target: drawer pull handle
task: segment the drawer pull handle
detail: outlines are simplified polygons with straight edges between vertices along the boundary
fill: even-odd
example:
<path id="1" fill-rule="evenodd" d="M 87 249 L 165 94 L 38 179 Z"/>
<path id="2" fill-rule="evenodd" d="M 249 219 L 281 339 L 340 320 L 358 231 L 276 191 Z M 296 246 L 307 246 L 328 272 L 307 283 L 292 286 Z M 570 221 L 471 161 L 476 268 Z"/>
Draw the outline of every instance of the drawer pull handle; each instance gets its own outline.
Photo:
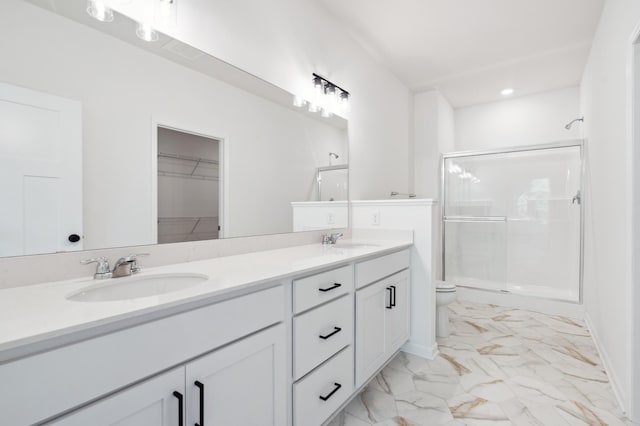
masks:
<path id="1" fill-rule="evenodd" d="M 340 283 L 334 283 L 331 287 L 325 288 L 319 288 L 319 291 L 322 292 L 328 292 L 332 290 L 336 289 L 342 286 L 342 284 Z"/>
<path id="2" fill-rule="evenodd" d="M 334 335 L 338 333 L 343 330 L 339 327 L 334 327 L 334 331 L 327 335 L 320 335 L 319 338 L 324 340 L 328 339 Z"/>
<path id="3" fill-rule="evenodd" d="M 183 426 L 184 424 L 184 412 L 183 403 L 184 399 L 183 395 L 179 392 L 174 390 L 173 395 L 173 396 L 177 398 L 179 406 L 178 407 L 178 415 L 179 419 L 178 424 L 179 426 Z"/>
<path id="4" fill-rule="evenodd" d="M 332 397 L 342 386 L 342 385 L 338 383 L 334 383 L 335 388 L 327 395 L 325 396 L 319 396 L 319 397 L 322 401 L 326 401 Z"/>
<path id="5" fill-rule="evenodd" d="M 392 307 L 395 307 L 396 305 L 396 286 L 392 285 L 390 287 L 392 290 L 392 299 L 390 303 Z"/>
<path id="6" fill-rule="evenodd" d="M 195 381 L 194 384 L 198 387 L 200 391 L 199 400 L 199 423 L 195 423 L 195 426 L 204 426 L 204 384 L 199 381 Z"/>
<path id="7" fill-rule="evenodd" d="M 393 290 L 391 287 L 387 287 L 386 289 L 389 293 L 389 305 L 386 306 L 387 309 L 392 309 L 394 305 L 393 304 L 392 302 L 393 298 Z"/>

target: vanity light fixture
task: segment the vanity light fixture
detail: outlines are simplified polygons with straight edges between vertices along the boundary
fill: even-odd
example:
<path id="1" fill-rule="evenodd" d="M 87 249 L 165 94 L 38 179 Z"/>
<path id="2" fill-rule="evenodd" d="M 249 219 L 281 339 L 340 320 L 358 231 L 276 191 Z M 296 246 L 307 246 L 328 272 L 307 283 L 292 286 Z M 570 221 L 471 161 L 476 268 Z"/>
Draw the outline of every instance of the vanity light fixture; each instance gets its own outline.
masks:
<path id="1" fill-rule="evenodd" d="M 509 96 L 513 94 L 514 93 L 514 89 L 512 88 L 505 88 L 499 93 L 504 96 Z"/>
<path id="2" fill-rule="evenodd" d="M 312 75 L 313 93 L 310 101 L 296 94 L 293 99 L 293 105 L 300 108 L 307 106 L 309 112 L 317 112 L 321 113 L 322 117 L 328 118 L 334 113 L 340 110 L 345 113 L 350 112 L 350 96 L 349 92 L 332 82 L 317 74 L 313 73 Z"/>
<path id="3" fill-rule="evenodd" d="M 340 108 L 344 112 L 350 112 L 350 107 L 349 102 L 350 96 L 349 92 L 318 74 L 312 73 L 313 95 L 313 100 L 307 101 L 298 96 L 294 96 L 294 106 L 301 107 L 308 103 L 308 110 L 311 112 L 320 112 L 323 117 L 329 117 Z"/>
<path id="4" fill-rule="evenodd" d="M 177 3 L 177 0 L 144 0 L 149 9 L 148 19 L 144 22 L 139 22 L 136 31 L 136 35 L 141 39 L 148 42 L 158 41 L 159 37 L 159 33 L 154 29 L 154 24 L 160 23 L 167 24 L 175 23 Z M 94 18 L 102 22 L 112 22 L 114 19 L 114 13 L 112 9 L 106 6 L 104 0 L 88 0 L 87 5 L 87 13 Z M 130 4 L 132 0 L 115 0 L 121 4 Z"/>
<path id="5" fill-rule="evenodd" d="M 99 0 L 88 0 L 87 7 L 87 12 L 90 16 L 99 21 L 104 22 L 113 22 L 114 18 L 113 10 L 107 7 L 103 1 Z"/>

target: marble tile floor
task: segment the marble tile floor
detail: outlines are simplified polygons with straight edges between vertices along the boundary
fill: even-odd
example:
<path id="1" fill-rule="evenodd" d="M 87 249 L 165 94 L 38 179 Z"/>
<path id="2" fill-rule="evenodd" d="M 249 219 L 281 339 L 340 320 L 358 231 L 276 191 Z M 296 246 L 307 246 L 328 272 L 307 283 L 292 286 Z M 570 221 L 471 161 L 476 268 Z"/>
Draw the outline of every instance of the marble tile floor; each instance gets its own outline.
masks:
<path id="1" fill-rule="evenodd" d="M 617 403 L 610 384 L 588 330 L 582 321 L 518 309 L 466 302 L 450 304 L 451 336 L 438 340 L 440 355 L 432 361 L 401 352 L 388 365 L 328 426 L 400 426 L 437 425 L 457 426 L 496 425 L 557 426 L 572 425 L 604 426 L 633 425 L 624 416 Z"/>

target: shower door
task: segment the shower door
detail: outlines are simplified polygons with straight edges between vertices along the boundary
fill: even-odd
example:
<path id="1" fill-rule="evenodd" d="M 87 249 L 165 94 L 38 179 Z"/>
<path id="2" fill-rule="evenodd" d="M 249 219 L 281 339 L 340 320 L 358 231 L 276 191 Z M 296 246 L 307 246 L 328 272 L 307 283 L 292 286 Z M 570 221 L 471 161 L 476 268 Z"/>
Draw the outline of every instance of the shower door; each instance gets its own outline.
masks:
<path id="1" fill-rule="evenodd" d="M 444 279 L 458 285 L 576 302 L 580 301 L 582 222 L 581 193 L 582 143 L 531 147 L 500 152 L 451 154 L 443 156 L 443 263 Z"/>

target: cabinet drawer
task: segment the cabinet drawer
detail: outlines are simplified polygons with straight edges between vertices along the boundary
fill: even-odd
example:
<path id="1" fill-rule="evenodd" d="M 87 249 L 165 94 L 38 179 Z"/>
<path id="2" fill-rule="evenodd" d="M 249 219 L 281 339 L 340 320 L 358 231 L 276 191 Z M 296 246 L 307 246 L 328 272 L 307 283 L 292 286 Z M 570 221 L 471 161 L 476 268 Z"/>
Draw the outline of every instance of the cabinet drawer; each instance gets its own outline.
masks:
<path id="1" fill-rule="evenodd" d="M 294 426 L 311 426 L 320 425 L 344 403 L 353 394 L 353 347 L 349 346 L 302 380 L 294 385 Z"/>
<path id="2" fill-rule="evenodd" d="M 353 338 L 354 304 L 352 295 L 347 295 L 335 301 L 294 318 L 293 328 L 294 362 L 294 381 L 298 379 L 346 346 L 352 343 Z"/>
<path id="3" fill-rule="evenodd" d="M 348 293 L 353 286 L 353 270 L 351 264 L 344 267 L 317 274 L 312 276 L 293 281 L 293 309 L 296 314 L 311 308 L 327 301 L 335 299 L 344 294 Z"/>
<path id="4" fill-rule="evenodd" d="M 360 288 L 374 282 L 391 275 L 410 266 L 410 250 L 408 249 L 402 251 L 356 264 L 355 268 L 356 282 L 356 288 Z"/>

